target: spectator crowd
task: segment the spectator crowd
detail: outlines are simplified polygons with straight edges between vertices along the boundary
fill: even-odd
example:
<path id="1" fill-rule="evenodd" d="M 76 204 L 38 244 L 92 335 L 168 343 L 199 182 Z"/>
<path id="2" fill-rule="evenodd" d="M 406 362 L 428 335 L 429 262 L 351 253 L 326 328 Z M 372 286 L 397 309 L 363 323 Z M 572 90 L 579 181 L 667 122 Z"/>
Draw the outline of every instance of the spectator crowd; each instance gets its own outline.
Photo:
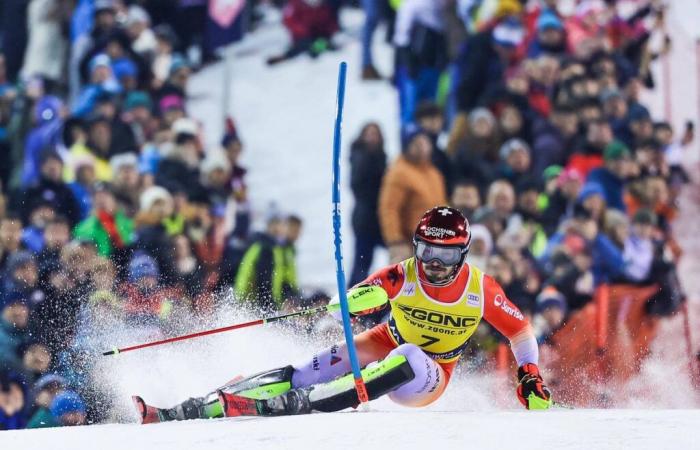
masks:
<path id="1" fill-rule="evenodd" d="M 121 323 L 165 336 L 181 328 L 184 318 L 206 314 L 230 301 L 267 313 L 326 302 L 324 293 L 303 296 L 297 281 L 294 246 L 303 228 L 301 218 L 270 208 L 264 230 L 253 232 L 245 169 L 238 163 L 244 144 L 231 118 L 217 147 L 204 149 L 201 125 L 187 113 L 187 85 L 192 72 L 215 57 L 200 47 L 203 0 L 181 2 L 108 0 L 14 0 L 3 2 L 0 29 L 0 236 L 0 429 L 84 424 L 105 421 L 109 403 L 89 373 L 97 353 L 95 333 Z M 396 61 L 390 78 L 399 96 L 402 150 L 395 161 L 387 161 L 382 128 L 369 122 L 350 147 L 351 187 L 357 201 L 351 218 L 356 245 L 350 284 L 361 282 L 371 269 L 375 248 L 386 246 L 393 263 L 412 256 L 412 232 L 422 212 L 438 204 L 449 204 L 463 212 L 471 222 L 472 242 L 468 260 L 494 276 L 511 299 L 531 318 L 543 343 L 605 283 L 656 284 L 661 288 L 649 304 L 649 313 L 670 315 L 684 298 L 674 271 L 680 252 L 669 230 L 676 211 L 675 198 L 685 178 L 678 156 L 693 136 L 689 127 L 682 136 L 666 122 L 656 122 L 639 99 L 641 90 L 655 87 L 649 64 L 659 55 L 649 45 L 651 35 L 664 31 L 663 8 L 654 1 L 639 2 L 632 14 L 619 15 L 615 1 L 579 0 L 571 14 L 559 10 L 557 1 L 537 0 L 361 0 L 366 19 L 362 34 L 362 79 L 373 83 L 383 79 L 372 60 L 372 36 L 379 23 L 386 22 Z M 266 61 L 273 66 L 304 54 L 314 57 L 334 48 L 340 0 L 290 0 L 286 2 L 248 2 L 251 28 L 255 25 L 255 3 L 280 5 L 291 40 L 288 49 Z"/>
<path id="2" fill-rule="evenodd" d="M 533 322 L 538 339 L 544 344 L 569 316 L 591 301 L 598 287 L 605 284 L 657 285 L 658 291 L 647 304 L 647 312 L 664 316 L 673 313 L 684 299 L 675 268 L 681 252 L 671 233 L 679 189 L 687 180 L 678 158 L 693 137 L 692 123 L 680 135 L 665 121 L 654 121 L 647 107 L 640 102 L 640 91 L 656 86 L 649 64 L 668 49 L 663 3 L 654 1 L 630 2 L 582 0 L 573 3 L 573 10 L 563 11 L 558 1 L 488 1 L 404 0 L 392 11 L 393 2 L 363 0 L 366 17 L 363 35 L 363 80 L 376 80 L 382 77 L 373 63 L 369 44 L 377 22 L 389 20 L 389 39 L 395 49 L 395 65 L 391 80 L 398 92 L 402 138 L 401 156 L 387 165 L 380 125 L 368 122 L 351 147 L 352 186 L 357 202 L 352 218 L 357 239 L 352 284 L 367 276 L 375 248 L 385 244 L 393 263 L 411 256 L 414 227 L 423 212 L 437 204 L 451 204 L 470 220 L 473 242 L 466 262 L 482 267 L 502 285 L 507 295 Z M 654 49 L 650 43 L 655 34 L 664 45 Z"/>

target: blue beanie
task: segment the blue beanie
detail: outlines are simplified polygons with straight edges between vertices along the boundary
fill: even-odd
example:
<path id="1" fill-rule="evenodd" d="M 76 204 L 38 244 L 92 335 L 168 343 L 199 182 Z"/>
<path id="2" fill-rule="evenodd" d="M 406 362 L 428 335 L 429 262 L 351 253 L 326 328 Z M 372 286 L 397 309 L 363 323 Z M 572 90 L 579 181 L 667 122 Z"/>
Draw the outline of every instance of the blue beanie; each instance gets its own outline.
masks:
<path id="1" fill-rule="evenodd" d="M 606 199 L 605 192 L 603 188 L 600 183 L 594 182 L 587 182 L 582 188 L 578 196 L 578 202 L 582 203 L 586 201 L 590 197 L 594 195 L 600 195 L 604 200 Z"/>
<path id="2" fill-rule="evenodd" d="M 79 413 L 85 414 L 86 410 L 84 402 L 78 394 L 73 391 L 67 390 L 58 394 L 53 400 L 50 406 L 50 411 L 54 418 L 58 419 L 65 414 L 78 412 Z"/>
<path id="3" fill-rule="evenodd" d="M 138 77 L 138 68 L 135 63 L 131 60 L 127 58 L 121 58 L 113 61 L 112 67 L 115 77 L 120 80 L 125 77 Z"/>
<path id="4" fill-rule="evenodd" d="M 563 30 L 564 28 L 563 24 L 561 20 L 552 10 L 546 10 L 542 11 L 537 21 L 536 27 L 538 32 L 546 29 L 556 29 Z"/>
<path id="5" fill-rule="evenodd" d="M 159 275 L 159 270 L 157 264 L 153 258 L 145 254 L 141 254 L 134 257 L 129 264 L 128 277 L 130 282 L 135 282 L 147 276 L 158 277 Z"/>

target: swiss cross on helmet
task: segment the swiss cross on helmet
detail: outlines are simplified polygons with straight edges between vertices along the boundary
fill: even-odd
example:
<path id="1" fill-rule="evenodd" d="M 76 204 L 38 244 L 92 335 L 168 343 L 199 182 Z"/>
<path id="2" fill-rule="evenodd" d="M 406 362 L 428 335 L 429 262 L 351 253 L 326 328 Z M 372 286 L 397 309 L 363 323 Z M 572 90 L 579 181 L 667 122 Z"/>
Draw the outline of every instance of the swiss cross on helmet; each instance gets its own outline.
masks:
<path id="1" fill-rule="evenodd" d="M 438 282 L 427 280 L 421 280 L 432 284 L 443 285 L 452 281 L 464 262 L 470 245 L 471 235 L 469 224 L 466 218 L 456 209 L 445 206 L 438 206 L 427 211 L 420 220 L 415 232 L 413 241 L 416 260 L 426 264 L 431 264 L 435 261 L 444 266 L 455 266 L 447 278 Z"/>

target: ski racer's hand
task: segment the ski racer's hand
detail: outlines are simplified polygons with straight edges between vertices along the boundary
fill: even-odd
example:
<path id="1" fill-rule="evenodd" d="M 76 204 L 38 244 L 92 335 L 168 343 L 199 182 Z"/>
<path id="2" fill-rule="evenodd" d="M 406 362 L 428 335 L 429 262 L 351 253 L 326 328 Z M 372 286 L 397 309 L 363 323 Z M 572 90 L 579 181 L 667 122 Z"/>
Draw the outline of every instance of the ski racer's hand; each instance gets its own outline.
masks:
<path id="1" fill-rule="evenodd" d="M 364 295 L 372 296 L 372 298 L 378 298 L 378 300 L 368 302 L 380 305 L 375 307 L 364 309 L 360 311 L 354 311 L 352 305 L 350 314 L 351 318 L 368 315 L 384 309 L 387 307 L 386 298 L 386 293 L 380 286 L 360 286 L 347 291 L 347 297 L 349 302 L 352 302 L 354 298 Z M 342 321 L 342 317 L 340 309 L 331 312 L 331 314 L 337 321 Z M 339 304 L 340 300 L 338 295 L 336 295 L 329 301 L 329 305 Z"/>
<path id="2" fill-rule="evenodd" d="M 545 384 L 539 372 L 537 365 L 529 363 L 522 366 L 518 369 L 518 385 L 516 391 L 520 402 L 528 409 L 548 409 L 552 404 L 552 396 L 550 391 Z"/>

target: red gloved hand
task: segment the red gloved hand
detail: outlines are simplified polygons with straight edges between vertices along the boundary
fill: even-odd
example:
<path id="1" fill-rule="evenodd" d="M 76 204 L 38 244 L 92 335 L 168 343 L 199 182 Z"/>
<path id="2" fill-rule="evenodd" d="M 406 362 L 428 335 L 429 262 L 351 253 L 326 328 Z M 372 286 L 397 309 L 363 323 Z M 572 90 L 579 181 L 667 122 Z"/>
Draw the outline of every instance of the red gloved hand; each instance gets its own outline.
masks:
<path id="1" fill-rule="evenodd" d="M 518 385 L 516 391 L 520 402 L 528 409 L 547 409 L 552 405 L 551 392 L 544 383 L 536 364 L 529 363 L 522 366 L 518 370 Z M 538 399 L 542 399 L 534 404 L 530 400 L 533 394 Z"/>

